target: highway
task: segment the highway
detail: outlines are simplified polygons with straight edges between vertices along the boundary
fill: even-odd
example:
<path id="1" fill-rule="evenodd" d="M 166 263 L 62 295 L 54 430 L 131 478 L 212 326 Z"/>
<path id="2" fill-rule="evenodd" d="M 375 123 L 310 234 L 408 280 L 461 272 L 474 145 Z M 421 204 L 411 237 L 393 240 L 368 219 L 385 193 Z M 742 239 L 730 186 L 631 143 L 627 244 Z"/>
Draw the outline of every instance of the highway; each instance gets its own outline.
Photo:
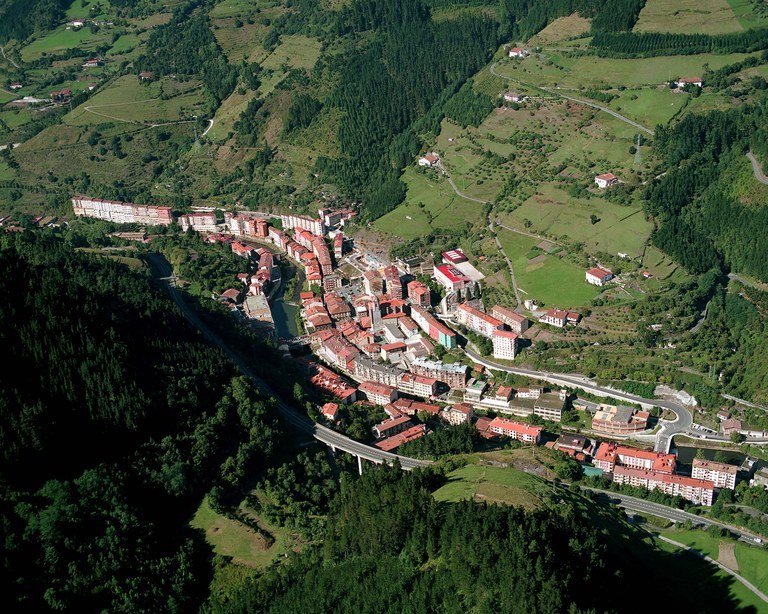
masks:
<path id="1" fill-rule="evenodd" d="M 703 525 L 705 528 L 714 525 L 726 530 L 742 541 L 752 544 L 758 543 L 755 539 L 763 539 L 758 535 L 742 528 L 727 524 L 708 518 L 696 515 L 685 511 L 616 492 L 584 487 L 599 494 L 601 499 L 609 499 L 619 507 L 633 512 L 650 514 L 677 523 L 682 523 L 689 521 L 694 525 Z"/>
<path id="2" fill-rule="evenodd" d="M 307 416 L 280 398 L 269 384 L 254 373 L 241 357 L 233 351 L 202 321 L 191 307 L 185 302 L 181 293 L 175 286 L 175 277 L 171 266 L 161 254 L 149 254 L 148 259 L 157 279 L 164 283 L 169 294 L 189 322 L 196 328 L 213 344 L 219 347 L 257 387 L 266 396 L 273 399 L 277 408 L 285 422 L 297 430 L 307 434 L 335 450 L 340 450 L 375 463 L 392 463 L 397 459 L 404 470 L 410 470 L 417 467 L 429 465 L 430 461 L 419 460 L 382 451 L 376 448 L 353 440 L 327 427 L 313 423 Z"/>

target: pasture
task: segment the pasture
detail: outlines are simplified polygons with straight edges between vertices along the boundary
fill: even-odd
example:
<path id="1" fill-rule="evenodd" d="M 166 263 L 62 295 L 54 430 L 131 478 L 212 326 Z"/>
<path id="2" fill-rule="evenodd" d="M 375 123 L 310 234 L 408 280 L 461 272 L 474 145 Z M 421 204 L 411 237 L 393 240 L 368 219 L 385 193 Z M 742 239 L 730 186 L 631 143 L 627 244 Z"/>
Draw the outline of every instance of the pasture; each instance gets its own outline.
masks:
<path id="1" fill-rule="evenodd" d="M 587 198 L 574 198 L 555 186 L 542 185 L 537 193 L 511 212 L 500 216 L 503 223 L 514 228 L 523 228 L 526 222 L 530 223 L 530 230 L 544 235 L 583 243 L 586 250 L 592 253 L 601 251 L 613 254 L 624 252 L 634 257 L 642 254 L 644 246 L 651 232 L 651 224 L 646 222 L 640 206 L 620 206 L 597 196 Z M 599 219 L 598 223 L 592 224 L 590 215 L 596 215 Z"/>
<path id="2" fill-rule="evenodd" d="M 589 32 L 591 27 L 591 20 L 580 16 L 576 13 L 569 16 L 557 18 L 529 40 L 527 44 L 530 46 L 543 46 L 557 42 L 564 41 L 575 38 Z"/>
<path id="3" fill-rule="evenodd" d="M 736 571 L 763 592 L 768 592 L 768 552 L 762 548 L 740 542 L 734 542 L 726 538 L 714 537 L 701 530 L 687 530 L 680 528 L 673 528 L 660 533 L 666 537 L 694 548 L 716 560 L 720 557 L 720 543 L 733 544 L 733 551 L 737 565 Z M 719 561 L 725 565 L 727 561 Z"/>
<path id="4" fill-rule="evenodd" d="M 533 84 L 537 86 L 570 89 L 615 87 L 619 86 L 632 87 L 663 84 L 674 78 L 682 76 L 700 76 L 706 63 L 712 70 L 740 61 L 750 54 L 705 54 L 622 59 L 591 56 L 569 57 L 551 49 L 521 61 L 501 60 L 496 67 L 496 72 L 517 81 Z"/>
<path id="5" fill-rule="evenodd" d="M 170 79 L 165 79 L 148 83 L 141 83 L 136 75 L 125 75 L 117 79 L 63 118 L 65 123 L 78 126 L 98 124 L 108 121 L 136 124 L 145 124 L 169 122 L 191 119 L 198 111 L 202 102 L 202 90 L 197 82 L 180 83 Z"/>
<path id="6" fill-rule="evenodd" d="M 318 39 L 301 35 L 287 35 L 282 37 L 279 45 L 261 64 L 263 68 L 275 70 L 281 69 L 284 64 L 292 68 L 304 69 L 309 70 L 314 66 L 320 54 L 322 44 Z"/>
<path id="7" fill-rule="evenodd" d="M 634 32 L 663 32 L 689 34 L 706 34 L 715 35 L 743 31 L 742 26 L 727 0 L 676 0 L 672 3 L 667 0 L 647 0 L 633 29 Z"/>
<path id="8" fill-rule="evenodd" d="M 215 113 L 213 126 L 206 136 L 210 140 L 216 142 L 225 140 L 230 132 L 234 131 L 234 125 L 251 100 L 256 96 L 255 92 L 249 91 L 241 95 L 236 89 L 231 95 L 222 102 Z"/>
<path id="9" fill-rule="evenodd" d="M 203 530 L 206 539 L 211 545 L 217 554 L 231 557 L 234 563 L 251 567 L 264 568 L 277 557 L 289 549 L 289 536 L 287 530 L 269 526 L 268 531 L 276 537 L 275 541 L 270 545 L 265 538 L 246 526 L 219 514 L 211 508 L 206 497 L 201 504 L 190 523 L 191 528 Z"/>
<path id="10" fill-rule="evenodd" d="M 47 54 L 55 54 L 73 48 L 79 48 L 85 51 L 92 51 L 101 45 L 110 43 L 112 30 L 104 27 L 94 34 L 89 27 L 84 27 L 76 30 L 63 26 L 47 34 L 35 39 L 21 50 L 22 61 L 31 62 Z"/>
<path id="11" fill-rule="evenodd" d="M 570 261 L 564 251 L 554 255 L 547 255 L 540 250 L 533 249 L 541 240 L 503 229 L 499 229 L 497 234 L 504 250 L 512 263 L 518 287 L 523 294 L 523 298 L 533 298 L 547 307 L 569 308 L 587 305 L 600 292 L 596 287 L 586 283 L 584 276 L 585 266 Z"/>
<path id="12" fill-rule="evenodd" d="M 466 200 L 456 195 L 446 180 L 431 172 L 423 173 L 408 167 L 402 178 L 408 188 L 405 201 L 395 209 L 375 221 L 373 225 L 376 230 L 401 237 L 407 240 L 428 234 L 432 230 L 437 228 L 456 229 L 478 221 L 482 217 L 483 208 L 482 204 Z"/>
<path id="13" fill-rule="evenodd" d="M 535 509 L 543 503 L 536 493 L 548 487 L 546 481 L 513 468 L 506 468 L 473 464 L 469 464 L 448 474 L 448 482 L 432 494 L 439 501 L 456 502 L 468 499 L 491 504 L 496 503 L 521 506 L 527 509 Z"/>

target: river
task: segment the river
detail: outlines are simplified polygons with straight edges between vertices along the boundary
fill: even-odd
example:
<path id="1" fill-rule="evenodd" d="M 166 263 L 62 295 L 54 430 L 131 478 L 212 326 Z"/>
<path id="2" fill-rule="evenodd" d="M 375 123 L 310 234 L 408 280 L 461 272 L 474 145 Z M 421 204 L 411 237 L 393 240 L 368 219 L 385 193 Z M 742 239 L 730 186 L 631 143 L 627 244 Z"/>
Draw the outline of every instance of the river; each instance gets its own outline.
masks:
<path id="1" fill-rule="evenodd" d="M 282 278 L 280 287 L 270 304 L 273 319 L 278 337 L 286 340 L 294 337 L 299 334 L 296 322 L 297 316 L 300 310 L 300 302 L 299 295 L 302 290 L 304 279 L 304 274 L 291 264 L 283 257 L 281 263 Z M 287 285 L 296 276 L 297 282 L 294 287 L 293 296 L 285 297 Z"/>

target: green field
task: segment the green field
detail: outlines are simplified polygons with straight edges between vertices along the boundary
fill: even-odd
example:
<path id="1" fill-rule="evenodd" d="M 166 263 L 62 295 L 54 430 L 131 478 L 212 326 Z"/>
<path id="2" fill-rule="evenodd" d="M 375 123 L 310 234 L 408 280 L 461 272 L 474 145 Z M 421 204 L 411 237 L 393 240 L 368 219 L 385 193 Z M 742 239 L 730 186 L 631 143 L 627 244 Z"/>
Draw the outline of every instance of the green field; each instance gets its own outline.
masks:
<path id="1" fill-rule="evenodd" d="M 110 16 L 104 12 L 104 8 L 110 6 L 109 3 L 93 2 L 89 0 L 74 0 L 67 10 L 65 14 L 68 20 L 83 19 L 97 19 L 101 20 Z M 92 11 L 91 9 L 99 6 L 101 10 L 97 12 Z"/>
<path id="2" fill-rule="evenodd" d="M 290 537 L 286 530 L 273 527 L 266 527 L 269 532 L 275 536 L 275 542 L 269 547 L 263 537 L 244 525 L 217 514 L 210 506 L 206 497 L 201 504 L 190 524 L 194 528 L 204 530 L 206 538 L 217 554 L 233 557 L 233 562 L 254 567 L 264 567 L 271 563 L 275 558 L 288 550 Z"/>
<path id="3" fill-rule="evenodd" d="M 111 40 L 111 30 L 102 28 L 96 35 L 87 26 L 76 30 L 62 27 L 44 36 L 37 38 L 21 50 L 21 56 L 25 63 L 39 58 L 44 54 L 53 54 L 76 47 L 88 51 L 95 50 L 99 45 L 107 43 Z"/>
<path id="4" fill-rule="evenodd" d="M 119 37 L 107 52 L 107 55 L 113 55 L 124 54 L 135 49 L 140 44 L 140 40 L 137 34 L 125 34 Z"/>
<path id="5" fill-rule="evenodd" d="M 765 5 L 761 5 L 751 0 L 727 0 L 730 7 L 744 30 L 757 27 L 764 26 L 768 23 L 768 11 L 765 10 Z M 761 9 L 760 15 L 756 9 Z"/>
<path id="6" fill-rule="evenodd" d="M 569 16 L 557 18 L 529 40 L 527 46 L 541 46 L 567 40 L 581 35 L 590 31 L 591 25 L 591 20 L 580 16 L 576 13 Z"/>
<path id="7" fill-rule="evenodd" d="M 768 609 L 764 602 L 737 580 L 725 572 L 709 563 L 697 558 L 692 554 L 681 551 L 678 547 L 659 540 L 655 540 L 655 545 L 658 552 L 673 555 L 676 559 L 666 559 L 667 571 L 674 576 L 674 580 L 693 594 L 697 594 L 704 590 L 711 590 L 713 583 L 717 581 L 719 590 L 727 589 L 727 594 L 737 602 L 743 612 L 764 612 Z"/>
<path id="8" fill-rule="evenodd" d="M 566 57 L 553 50 L 519 61 L 502 60 L 497 66 L 496 71 L 500 74 L 514 79 L 544 87 L 557 87 L 577 89 L 586 87 L 659 85 L 679 76 L 700 76 L 706 63 L 712 71 L 732 63 L 737 63 L 749 54 L 706 54 L 623 59 L 603 58 L 594 56 Z"/>
<path id="9" fill-rule="evenodd" d="M 398 207 L 375 221 L 373 225 L 376 230 L 408 239 L 426 235 L 434 228 L 456 229 L 477 221 L 482 216 L 483 206 L 479 203 L 472 202 L 457 196 L 446 180 L 432 173 L 424 174 L 411 167 L 405 171 L 402 179 L 407 186 L 406 200 Z M 423 203 L 425 207 L 420 207 L 418 203 Z"/>
<path id="10" fill-rule="evenodd" d="M 140 83 L 137 75 L 124 75 L 113 82 L 84 103 L 65 116 L 64 123 L 80 126 L 115 121 L 126 123 L 137 123 L 168 122 L 189 119 L 199 111 L 202 100 L 202 90 L 196 82 L 182 83 L 171 80 L 154 81 L 150 83 Z M 161 99 L 163 92 L 168 98 Z"/>
<path id="11" fill-rule="evenodd" d="M 672 90 L 665 85 L 641 89 L 610 92 L 618 96 L 608 106 L 625 116 L 652 129 L 659 124 L 665 124 L 677 114 L 687 103 L 691 99 L 689 95 Z M 707 92 L 702 95 L 707 97 Z"/>
<path id="12" fill-rule="evenodd" d="M 584 275 L 585 268 L 569 261 L 564 257 L 536 253 L 535 256 L 544 256 L 533 263 L 529 263 L 532 249 L 540 240 L 500 229 L 498 235 L 504 250 L 512 263 L 518 287 L 523 294 L 523 298 L 535 299 L 546 307 L 568 308 L 587 305 L 600 291 L 595 287 L 585 282 Z"/>
<path id="13" fill-rule="evenodd" d="M 515 469 L 473 464 L 469 464 L 448 474 L 448 482 L 432 494 L 439 501 L 457 502 L 468 498 L 489 503 L 500 503 L 522 506 L 532 510 L 542 504 L 538 493 L 548 488 L 548 483 L 542 479 Z"/>
<path id="14" fill-rule="evenodd" d="M 715 35 L 742 31 L 742 26 L 733 11 L 727 0 L 675 0 L 671 2 L 667 0 L 647 0 L 633 29 L 634 32 L 665 32 L 691 34 L 706 34 Z"/>
<path id="15" fill-rule="evenodd" d="M 310 70 L 315 64 L 320 54 L 320 50 L 322 45 L 318 39 L 301 35 L 288 35 L 282 37 L 280 45 L 261 63 L 262 67 L 266 69 L 279 70 L 283 64 L 295 68 Z"/>
<path id="16" fill-rule="evenodd" d="M 617 205 L 598 197 L 588 199 L 572 198 L 560 189 L 547 185 L 541 185 L 539 192 L 524 202 L 513 211 L 500 216 L 503 223 L 513 228 L 523 229 L 526 220 L 531 221 L 530 231 L 583 243 L 588 252 L 604 251 L 613 255 L 623 251 L 633 257 L 641 255 L 646 241 L 650 235 L 651 224 L 645 220 L 642 210 L 639 206 L 629 207 Z M 590 218 L 593 214 L 598 216 L 599 222 L 592 224 Z"/>
<path id="17" fill-rule="evenodd" d="M 743 542 L 713 537 L 703 530 L 687 530 L 674 528 L 660 532 L 665 537 L 687 545 L 717 560 L 719 555 L 719 546 L 721 542 L 734 543 L 734 552 L 738 566 L 738 573 L 764 593 L 768 593 L 768 551 L 763 548 L 746 544 Z"/>

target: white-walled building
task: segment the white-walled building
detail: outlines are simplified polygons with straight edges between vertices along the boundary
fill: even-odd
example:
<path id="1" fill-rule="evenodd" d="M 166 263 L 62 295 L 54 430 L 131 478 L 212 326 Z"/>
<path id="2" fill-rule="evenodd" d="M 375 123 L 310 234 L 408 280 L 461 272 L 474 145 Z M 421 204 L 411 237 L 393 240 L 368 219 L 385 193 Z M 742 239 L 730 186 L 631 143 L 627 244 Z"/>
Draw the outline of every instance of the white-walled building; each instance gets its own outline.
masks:
<path id="1" fill-rule="evenodd" d="M 586 271 L 585 278 L 588 283 L 598 286 L 602 286 L 614 277 L 611 272 L 603 268 L 595 267 Z"/>
<path id="2" fill-rule="evenodd" d="M 514 360 L 519 350 L 519 336 L 516 332 L 501 330 L 495 330 L 492 335 L 491 339 L 493 344 L 493 357 L 506 360 Z"/>
<path id="3" fill-rule="evenodd" d="M 738 467 L 734 465 L 696 458 L 694 458 L 692 466 L 692 477 L 699 479 L 713 482 L 716 488 L 725 488 L 734 489 L 736 484 L 736 479 Z"/>

